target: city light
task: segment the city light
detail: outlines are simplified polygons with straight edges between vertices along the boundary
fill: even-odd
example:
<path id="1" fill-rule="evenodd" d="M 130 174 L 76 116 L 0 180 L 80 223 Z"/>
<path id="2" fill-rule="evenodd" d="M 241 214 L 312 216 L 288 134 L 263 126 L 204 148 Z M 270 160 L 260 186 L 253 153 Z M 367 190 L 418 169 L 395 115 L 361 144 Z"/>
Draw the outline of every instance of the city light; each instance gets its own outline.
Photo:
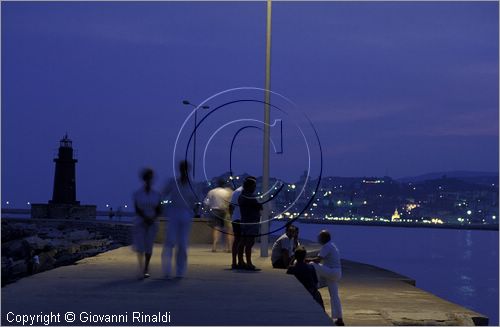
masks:
<path id="1" fill-rule="evenodd" d="M 411 211 L 416 208 L 420 206 L 419 205 L 411 203 L 406 205 L 406 209 L 407 211 Z"/>
<path id="2" fill-rule="evenodd" d="M 467 212 L 468 215 L 471 215 L 472 213 L 471 209 L 470 211 L 469 209 Z"/>
<path id="3" fill-rule="evenodd" d="M 363 180 L 363 183 L 370 184 L 377 184 L 384 183 L 384 180 Z"/>

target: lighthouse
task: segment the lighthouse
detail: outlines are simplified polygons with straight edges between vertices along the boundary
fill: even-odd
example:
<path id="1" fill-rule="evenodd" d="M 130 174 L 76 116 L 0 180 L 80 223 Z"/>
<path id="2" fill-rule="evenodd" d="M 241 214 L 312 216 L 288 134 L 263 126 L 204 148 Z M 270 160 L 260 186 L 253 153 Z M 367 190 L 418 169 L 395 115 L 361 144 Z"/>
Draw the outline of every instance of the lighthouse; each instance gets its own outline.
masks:
<path id="1" fill-rule="evenodd" d="M 38 218 L 73 219 L 95 219 L 96 215 L 96 205 L 82 205 L 76 199 L 76 167 L 77 159 L 74 158 L 74 151 L 72 142 L 67 133 L 60 141 L 57 156 L 53 159 L 55 166 L 52 200 L 44 204 L 31 204 L 31 218 Z"/>
<path id="2" fill-rule="evenodd" d="M 75 166 L 77 161 L 73 156 L 74 152 L 73 151 L 72 143 L 67 134 L 60 141 L 60 145 L 58 151 L 58 156 L 54 158 L 55 166 L 53 193 L 52 200 L 48 203 L 59 204 L 79 204 L 79 201 L 76 201 L 76 179 Z"/>

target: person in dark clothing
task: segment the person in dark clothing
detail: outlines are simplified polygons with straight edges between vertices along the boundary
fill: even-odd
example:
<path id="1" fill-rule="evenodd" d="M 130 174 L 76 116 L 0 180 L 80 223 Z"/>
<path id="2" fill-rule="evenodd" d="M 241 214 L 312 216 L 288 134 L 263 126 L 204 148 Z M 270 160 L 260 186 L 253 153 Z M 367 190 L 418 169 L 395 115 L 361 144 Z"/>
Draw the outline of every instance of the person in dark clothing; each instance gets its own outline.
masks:
<path id="1" fill-rule="evenodd" d="M 299 246 L 295 251 L 296 264 L 288 268 L 287 274 L 291 274 L 295 276 L 309 292 L 318 303 L 325 311 L 324 303 L 321 295 L 317 288 L 318 284 L 318 279 L 316 274 L 315 269 L 312 265 L 305 263 L 305 258 L 307 253 L 305 248 L 303 246 Z"/>
<path id="2" fill-rule="evenodd" d="M 252 248 L 255 243 L 255 237 L 259 235 L 260 219 L 260 213 L 262 209 L 262 204 L 258 202 L 254 195 L 256 188 L 256 178 L 247 178 L 243 185 L 243 191 L 238 200 L 238 204 L 240 209 L 241 219 L 241 228 L 242 240 L 240 243 L 239 254 L 244 249 L 246 260 L 246 269 L 251 270 L 256 270 L 256 267 L 252 263 L 251 256 L 252 252 Z"/>

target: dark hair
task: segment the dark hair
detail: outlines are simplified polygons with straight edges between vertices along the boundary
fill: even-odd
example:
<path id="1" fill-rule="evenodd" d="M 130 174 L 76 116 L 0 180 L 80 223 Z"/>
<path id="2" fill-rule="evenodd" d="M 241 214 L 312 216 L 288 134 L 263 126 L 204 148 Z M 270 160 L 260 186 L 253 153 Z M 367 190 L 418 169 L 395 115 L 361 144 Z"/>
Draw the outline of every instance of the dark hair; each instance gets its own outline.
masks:
<path id="1" fill-rule="evenodd" d="M 307 253 L 306 249 L 302 246 L 298 246 L 294 252 L 296 260 L 299 262 L 303 262 L 304 261 L 307 254 Z"/>
<path id="2" fill-rule="evenodd" d="M 145 182 L 150 181 L 152 180 L 154 175 L 154 171 L 150 168 L 145 168 L 141 171 L 140 176 L 140 178 Z"/>
<path id="3" fill-rule="evenodd" d="M 226 181 L 224 179 L 220 178 L 218 180 L 217 178 L 216 184 L 218 187 L 222 187 L 226 185 Z"/>
<path id="4" fill-rule="evenodd" d="M 292 224 L 287 224 L 286 229 L 286 231 L 298 230 L 298 228 Z"/>
<path id="5" fill-rule="evenodd" d="M 319 234 L 319 236 L 318 237 L 321 244 L 325 244 L 329 242 L 331 240 L 331 236 L 329 232 L 326 230 L 322 230 Z"/>
<path id="6" fill-rule="evenodd" d="M 251 176 L 247 177 L 246 177 L 243 184 L 243 188 L 246 192 L 247 191 L 255 187 L 256 185 L 256 181 L 255 177 Z"/>

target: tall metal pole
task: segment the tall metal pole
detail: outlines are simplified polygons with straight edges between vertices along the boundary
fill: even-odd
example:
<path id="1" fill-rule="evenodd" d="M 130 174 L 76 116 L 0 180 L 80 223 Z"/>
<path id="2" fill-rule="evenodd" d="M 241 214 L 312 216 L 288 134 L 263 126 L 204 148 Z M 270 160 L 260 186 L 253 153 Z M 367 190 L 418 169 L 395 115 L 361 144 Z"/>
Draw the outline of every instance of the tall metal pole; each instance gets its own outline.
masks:
<path id="1" fill-rule="evenodd" d="M 196 106 L 194 116 L 195 128 L 194 126 L 193 144 L 193 160 L 192 164 L 193 170 L 193 181 L 195 181 L 196 154 L 196 146 L 197 122 L 197 112 L 198 108 Z"/>
<path id="2" fill-rule="evenodd" d="M 270 109 L 269 105 L 270 101 L 270 78 L 271 56 L 271 18 L 272 4 L 271 0 L 267 0 L 267 10 L 266 33 L 266 63 L 265 94 L 264 117 L 264 133 L 263 156 L 263 170 L 262 191 L 263 195 L 267 193 L 269 187 L 270 167 Z M 269 231 L 269 222 L 270 214 L 269 201 L 264 206 L 261 218 L 261 234 L 265 234 L 261 236 L 261 257 L 268 257 L 268 248 L 269 238 L 267 234 Z"/>
<path id="3" fill-rule="evenodd" d="M 193 172 L 193 180 L 195 180 L 196 162 L 196 153 L 197 133 L 197 112 L 199 108 L 206 109 L 210 108 L 209 107 L 208 105 L 198 106 L 195 105 L 191 103 L 187 100 L 184 100 L 181 102 L 185 105 L 193 106 L 195 109 L 194 113 L 194 117 L 193 144 L 193 160 L 192 165 L 193 169 L 192 174 Z"/>

